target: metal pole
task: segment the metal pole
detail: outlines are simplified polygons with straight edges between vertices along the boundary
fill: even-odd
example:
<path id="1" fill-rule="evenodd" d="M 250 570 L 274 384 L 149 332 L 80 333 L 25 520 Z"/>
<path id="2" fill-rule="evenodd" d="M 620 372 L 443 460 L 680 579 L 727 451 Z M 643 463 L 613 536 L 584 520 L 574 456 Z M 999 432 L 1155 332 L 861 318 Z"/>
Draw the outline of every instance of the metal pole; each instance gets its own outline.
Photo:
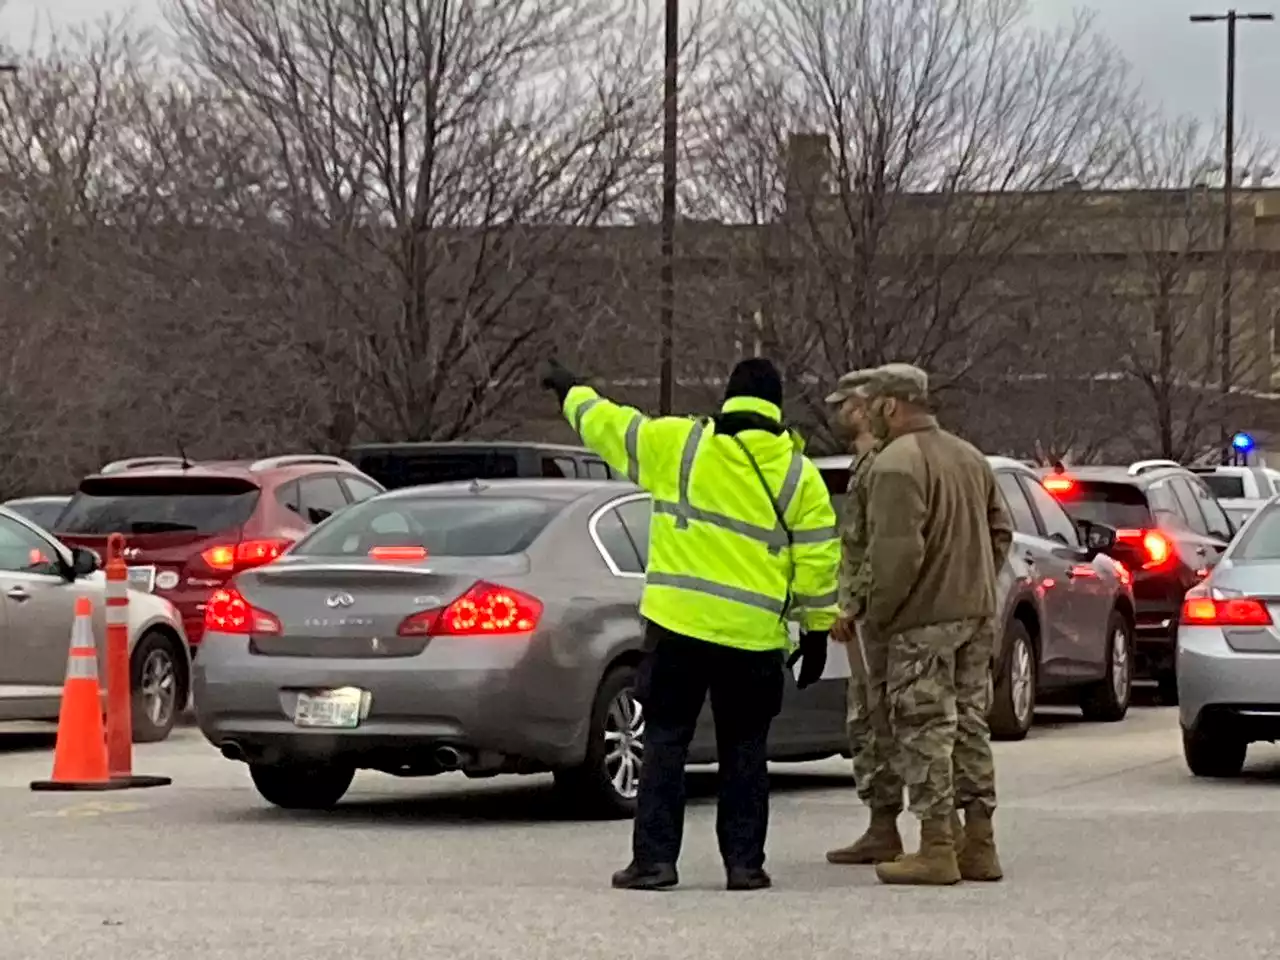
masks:
<path id="1" fill-rule="evenodd" d="M 659 412 L 663 415 L 671 415 L 674 403 L 674 230 L 676 210 L 678 110 L 677 100 L 679 0 L 667 0 L 665 22 L 665 57 L 661 237 L 660 387 Z"/>
<path id="2" fill-rule="evenodd" d="M 1218 327 L 1220 331 L 1220 390 L 1224 406 L 1219 416 L 1225 418 L 1233 377 L 1232 365 L 1233 327 L 1232 304 L 1233 282 L 1233 230 L 1236 51 L 1237 24 L 1239 20 L 1258 21 L 1274 21 L 1274 15 L 1267 13 L 1252 13 L 1240 14 L 1233 8 L 1224 14 L 1206 15 L 1192 15 L 1189 20 L 1194 23 L 1213 23 L 1225 21 L 1227 27 L 1226 100 L 1224 163 L 1221 312 Z M 1222 424 L 1222 462 L 1227 464 L 1234 453 L 1227 449 L 1229 434 L 1224 418 Z M 1210 329 L 1211 348 L 1214 331 Z"/>

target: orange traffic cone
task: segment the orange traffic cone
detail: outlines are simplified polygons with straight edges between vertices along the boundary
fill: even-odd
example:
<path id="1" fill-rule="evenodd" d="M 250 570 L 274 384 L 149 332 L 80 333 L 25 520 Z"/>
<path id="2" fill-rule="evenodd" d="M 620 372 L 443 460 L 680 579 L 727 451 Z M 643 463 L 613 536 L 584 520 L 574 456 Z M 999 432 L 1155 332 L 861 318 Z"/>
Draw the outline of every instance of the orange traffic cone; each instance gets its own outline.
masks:
<path id="1" fill-rule="evenodd" d="M 31 782 L 31 789 L 38 791 L 98 791 L 120 789 L 125 786 L 112 781 L 109 776 L 102 702 L 97 670 L 97 651 L 91 624 L 92 608 L 89 598 L 79 597 L 76 604 L 68 663 L 61 703 L 52 776 L 51 780 Z"/>

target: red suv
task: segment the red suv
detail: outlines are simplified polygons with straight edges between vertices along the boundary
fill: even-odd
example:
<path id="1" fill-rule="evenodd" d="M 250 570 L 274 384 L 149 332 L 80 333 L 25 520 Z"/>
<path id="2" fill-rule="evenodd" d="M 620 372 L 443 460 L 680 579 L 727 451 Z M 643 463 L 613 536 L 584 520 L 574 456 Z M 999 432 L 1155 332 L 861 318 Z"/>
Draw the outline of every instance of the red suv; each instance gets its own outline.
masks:
<path id="1" fill-rule="evenodd" d="M 118 532 L 126 536 L 125 556 L 132 588 L 163 595 L 180 611 L 192 647 L 202 640 L 205 603 L 210 593 L 241 570 L 272 561 L 313 526 L 345 506 L 382 492 L 382 486 L 341 458 L 318 455 L 288 455 L 257 460 L 192 462 L 179 458 L 149 457 L 118 461 L 85 478 L 58 520 L 56 534 L 67 545 L 86 547 L 104 555 L 108 535 Z"/>

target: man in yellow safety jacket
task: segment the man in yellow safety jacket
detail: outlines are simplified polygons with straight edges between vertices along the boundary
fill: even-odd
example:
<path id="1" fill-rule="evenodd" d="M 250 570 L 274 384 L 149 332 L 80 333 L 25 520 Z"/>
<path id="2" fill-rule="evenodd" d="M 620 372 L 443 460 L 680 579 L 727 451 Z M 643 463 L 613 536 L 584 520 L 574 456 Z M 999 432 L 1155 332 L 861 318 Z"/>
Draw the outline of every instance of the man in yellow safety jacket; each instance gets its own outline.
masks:
<path id="1" fill-rule="evenodd" d="M 785 666 L 800 662 L 799 688 L 818 681 L 825 666 L 828 632 L 838 616 L 837 575 L 841 552 L 832 503 L 818 470 L 803 454 L 803 442 L 782 425 L 782 378 L 771 362 L 754 357 L 737 364 L 729 379 L 721 412 L 715 418 L 647 417 L 637 410 L 609 402 L 554 361 L 543 381 L 561 400 L 563 413 L 589 447 L 653 496 L 648 567 L 640 611 L 646 622 L 646 657 L 636 688 L 646 716 L 645 756 L 639 786 L 631 865 L 612 876 L 615 888 L 656 890 L 676 886 L 684 816 L 684 766 L 699 714 L 709 691 L 715 723 L 720 774 L 717 834 L 729 890 L 754 890 L 772 885 L 764 866 L 768 813 L 767 736 L 782 703 L 784 652 L 789 644 L 788 620 L 800 620 L 801 642 Z"/>

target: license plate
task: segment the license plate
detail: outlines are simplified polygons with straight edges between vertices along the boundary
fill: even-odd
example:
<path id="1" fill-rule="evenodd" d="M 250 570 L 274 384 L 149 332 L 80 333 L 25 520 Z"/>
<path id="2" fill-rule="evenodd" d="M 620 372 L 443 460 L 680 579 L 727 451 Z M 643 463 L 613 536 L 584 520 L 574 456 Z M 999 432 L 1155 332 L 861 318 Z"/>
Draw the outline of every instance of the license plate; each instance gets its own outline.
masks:
<path id="1" fill-rule="evenodd" d="M 155 566 L 132 566 L 127 568 L 127 585 L 133 589 L 144 592 L 153 592 L 155 583 L 156 571 Z"/>
<path id="2" fill-rule="evenodd" d="M 341 689 L 298 694 L 294 712 L 295 726 L 349 729 L 358 727 L 363 714 L 367 714 L 367 693 L 357 688 L 341 688 Z"/>

